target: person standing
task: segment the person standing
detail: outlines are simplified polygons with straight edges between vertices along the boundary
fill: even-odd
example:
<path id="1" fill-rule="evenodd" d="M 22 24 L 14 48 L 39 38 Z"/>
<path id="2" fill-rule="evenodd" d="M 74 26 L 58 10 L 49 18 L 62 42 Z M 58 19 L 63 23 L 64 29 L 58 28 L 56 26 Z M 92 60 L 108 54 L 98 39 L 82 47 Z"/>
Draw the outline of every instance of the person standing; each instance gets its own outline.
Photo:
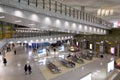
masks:
<path id="1" fill-rule="evenodd" d="M 26 75 L 27 73 L 27 64 L 25 64 L 24 69 Z"/>
<path id="2" fill-rule="evenodd" d="M 55 48 L 53 49 L 54 53 L 54 59 L 56 55 L 56 49 Z"/>
<path id="3" fill-rule="evenodd" d="M 56 49 L 54 48 L 53 50 L 55 54 L 56 50 Z"/>
<path id="4" fill-rule="evenodd" d="M 5 67 L 7 62 L 7 61 L 5 57 L 3 57 L 3 63 Z"/>
<path id="5" fill-rule="evenodd" d="M 31 65 L 28 65 L 28 70 L 30 75 L 32 72 L 32 70 Z"/>
<path id="6" fill-rule="evenodd" d="M 50 51 L 48 50 L 50 49 L 46 48 L 46 56 L 49 56 Z"/>
<path id="7" fill-rule="evenodd" d="M 16 50 L 15 48 L 14 53 L 16 56 Z"/>

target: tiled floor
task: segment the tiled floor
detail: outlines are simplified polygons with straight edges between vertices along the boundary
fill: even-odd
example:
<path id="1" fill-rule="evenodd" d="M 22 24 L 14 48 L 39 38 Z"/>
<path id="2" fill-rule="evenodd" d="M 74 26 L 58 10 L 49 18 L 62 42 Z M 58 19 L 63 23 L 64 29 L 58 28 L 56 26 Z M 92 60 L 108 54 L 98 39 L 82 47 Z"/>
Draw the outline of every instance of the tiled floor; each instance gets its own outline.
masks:
<path id="1" fill-rule="evenodd" d="M 69 69 L 64 69 L 62 68 L 63 66 L 61 67 L 63 71 L 62 70 L 62 74 L 61 72 L 60 75 L 55 76 L 51 78 L 47 78 L 45 77 L 51 77 L 51 75 L 49 76 L 47 74 L 50 74 L 55 75 L 49 72 L 51 71 L 47 71 L 47 68 L 44 72 L 45 65 L 40 65 L 40 61 L 39 63 L 38 60 L 34 58 L 34 55 L 37 53 L 32 53 L 32 51 L 30 50 L 28 50 L 22 47 L 17 47 L 17 54 L 15 55 L 11 52 L 7 53 L 6 56 L 8 62 L 6 68 L 3 64 L 1 59 L 0 62 L 0 80 L 80 80 L 80 78 L 81 78 L 87 74 L 99 70 L 106 68 L 107 63 L 113 59 L 114 59 L 114 57 L 110 55 L 104 55 L 104 58 L 102 59 L 96 59 L 91 62 L 87 61 L 85 65 L 81 65 L 81 67 L 78 65 L 76 68 L 68 70 Z M 25 63 L 27 63 L 31 64 L 32 68 L 32 74 L 25 75 L 24 71 L 24 67 Z M 59 66 L 60 68 L 60 64 L 59 63 L 55 63 Z M 103 80 L 101 79 L 95 79 L 98 80 Z M 46 72 L 46 75 L 45 74 Z"/>
<path id="2" fill-rule="evenodd" d="M 120 80 L 120 71 L 115 78 L 112 80 Z"/>
<path id="3" fill-rule="evenodd" d="M 60 70 L 61 68 L 61 73 L 56 74 L 52 74 L 46 66 L 44 66 L 40 67 L 41 72 L 42 72 L 46 79 L 46 80 L 50 80 L 58 76 L 64 75 L 65 73 L 70 72 L 77 69 L 77 68 L 81 68 L 80 67 L 85 65 L 91 62 L 92 62 L 98 58 L 94 58 L 93 60 L 87 61 L 89 60 L 84 60 L 84 64 L 80 64 L 76 63 L 76 66 L 73 68 L 68 68 L 64 66 L 59 62 L 61 61 L 53 61 L 54 64 L 59 67 Z"/>
<path id="4" fill-rule="evenodd" d="M 17 54 L 15 55 L 14 56 L 13 52 L 8 53 L 6 54 L 7 62 L 8 62 L 6 67 L 5 68 L 2 62 L 0 62 L 0 80 L 45 80 L 43 76 L 42 75 L 42 74 L 39 70 L 38 64 L 35 63 L 32 58 L 29 57 L 28 51 L 25 51 L 24 48 L 20 47 L 18 47 L 17 50 Z M 24 72 L 24 64 L 29 61 L 32 66 L 32 74 L 30 75 L 25 75 Z"/>

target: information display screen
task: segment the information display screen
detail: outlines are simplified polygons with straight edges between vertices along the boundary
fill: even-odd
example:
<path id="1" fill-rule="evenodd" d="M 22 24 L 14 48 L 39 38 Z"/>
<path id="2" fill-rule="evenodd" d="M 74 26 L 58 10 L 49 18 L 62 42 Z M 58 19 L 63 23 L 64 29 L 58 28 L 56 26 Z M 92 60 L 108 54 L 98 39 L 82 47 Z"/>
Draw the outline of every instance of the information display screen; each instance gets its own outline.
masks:
<path id="1" fill-rule="evenodd" d="M 111 54 L 114 54 L 115 52 L 115 48 L 113 47 L 112 46 L 110 50 Z"/>
<path id="2" fill-rule="evenodd" d="M 64 51 L 64 46 L 59 46 L 58 49 L 60 51 Z"/>
<path id="3" fill-rule="evenodd" d="M 37 53 L 38 51 L 38 55 L 46 54 L 46 49 L 38 49 Z"/>
<path id="4" fill-rule="evenodd" d="M 107 68 L 107 72 L 112 72 L 110 71 L 114 70 L 114 61 L 112 61 L 108 63 Z"/>
<path id="5" fill-rule="evenodd" d="M 59 55 L 59 59 L 60 58 L 64 59 L 65 56 L 63 55 Z"/>
<path id="6" fill-rule="evenodd" d="M 93 75 L 91 73 L 82 78 L 79 80 L 92 80 L 91 76 Z"/>
<path id="7" fill-rule="evenodd" d="M 92 44 L 89 45 L 90 49 L 92 49 Z"/>

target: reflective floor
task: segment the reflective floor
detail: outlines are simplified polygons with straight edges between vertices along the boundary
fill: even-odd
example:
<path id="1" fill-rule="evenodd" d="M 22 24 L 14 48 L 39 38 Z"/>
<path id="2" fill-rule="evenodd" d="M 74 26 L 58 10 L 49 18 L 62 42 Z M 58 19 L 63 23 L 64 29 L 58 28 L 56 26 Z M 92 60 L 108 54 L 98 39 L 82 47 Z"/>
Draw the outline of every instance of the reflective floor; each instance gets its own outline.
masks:
<path id="1" fill-rule="evenodd" d="M 7 62 L 8 62 L 6 68 L 3 64 L 1 60 L 0 65 L 0 80 L 45 80 L 43 76 L 42 75 L 42 74 L 39 70 L 38 64 L 35 63 L 33 59 L 34 58 L 30 58 L 33 56 L 29 56 L 28 52 L 30 52 L 26 50 L 22 47 L 17 47 L 16 52 L 17 52 L 15 56 L 13 53 L 14 52 L 10 52 L 6 54 Z M 30 75 L 25 75 L 24 71 L 24 67 L 25 63 L 27 63 L 31 64 L 32 68 L 32 74 Z"/>
<path id="2" fill-rule="evenodd" d="M 92 75 L 93 80 L 106 80 L 107 74 L 103 71 L 106 69 L 107 63 L 114 59 L 116 57 L 109 55 L 105 54 L 104 57 L 105 58 L 93 58 L 93 60 L 91 61 L 86 60 L 85 63 L 86 64 L 79 65 L 81 64 L 77 64 L 76 68 L 68 69 L 64 67 L 57 61 L 59 59 L 57 58 L 51 59 L 50 57 L 46 57 L 42 58 L 43 57 L 38 56 L 36 52 L 32 52 L 32 50 L 29 50 L 23 47 L 19 46 L 17 47 L 16 48 L 16 55 L 14 55 L 13 51 L 7 53 L 6 56 L 7 62 L 8 62 L 6 66 L 4 66 L 0 55 L 0 80 L 79 80 L 84 76 L 89 73 L 93 73 L 94 75 Z M 48 59 L 54 62 L 60 69 L 61 67 L 62 72 L 59 74 L 53 74 L 48 70 L 44 64 L 45 64 L 46 60 L 48 60 Z M 24 72 L 24 66 L 26 63 L 29 64 L 31 64 L 32 68 L 32 74 L 27 74 L 27 76 Z M 97 75 L 96 71 L 100 72 L 98 73 L 103 75 L 100 76 L 102 77 L 96 77 L 95 75 Z M 61 55 L 67 53 L 66 51 L 61 53 L 60 57 L 64 57 Z M 99 73 L 101 72 L 103 72 L 103 73 Z"/>

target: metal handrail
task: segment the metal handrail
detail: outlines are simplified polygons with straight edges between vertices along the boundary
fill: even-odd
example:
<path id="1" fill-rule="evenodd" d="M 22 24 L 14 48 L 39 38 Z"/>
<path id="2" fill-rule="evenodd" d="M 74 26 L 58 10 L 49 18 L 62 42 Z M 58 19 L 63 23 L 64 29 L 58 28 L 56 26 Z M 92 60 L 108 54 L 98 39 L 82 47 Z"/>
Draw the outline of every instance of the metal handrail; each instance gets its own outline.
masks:
<path id="1" fill-rule="evenodd" d="M 54 12 L 58 14 L 60 14 L 74 18 L 78 20 L 81 20 L 93 23 L 98 24 L 102 26 L 108 27 L 112 27 L 113 25 L 113 24 L 106 21 L 102 19 L 97 17 L 85 12 L 86 11 L 76 9 L 71 7 L 72 6 L 67 6 L 67 5 L 56 1 L 48 0 L 14 0 L 12 1 L 16 1 L 16 2 L 30 6 L 39 7 L 39 8 Z"/>

